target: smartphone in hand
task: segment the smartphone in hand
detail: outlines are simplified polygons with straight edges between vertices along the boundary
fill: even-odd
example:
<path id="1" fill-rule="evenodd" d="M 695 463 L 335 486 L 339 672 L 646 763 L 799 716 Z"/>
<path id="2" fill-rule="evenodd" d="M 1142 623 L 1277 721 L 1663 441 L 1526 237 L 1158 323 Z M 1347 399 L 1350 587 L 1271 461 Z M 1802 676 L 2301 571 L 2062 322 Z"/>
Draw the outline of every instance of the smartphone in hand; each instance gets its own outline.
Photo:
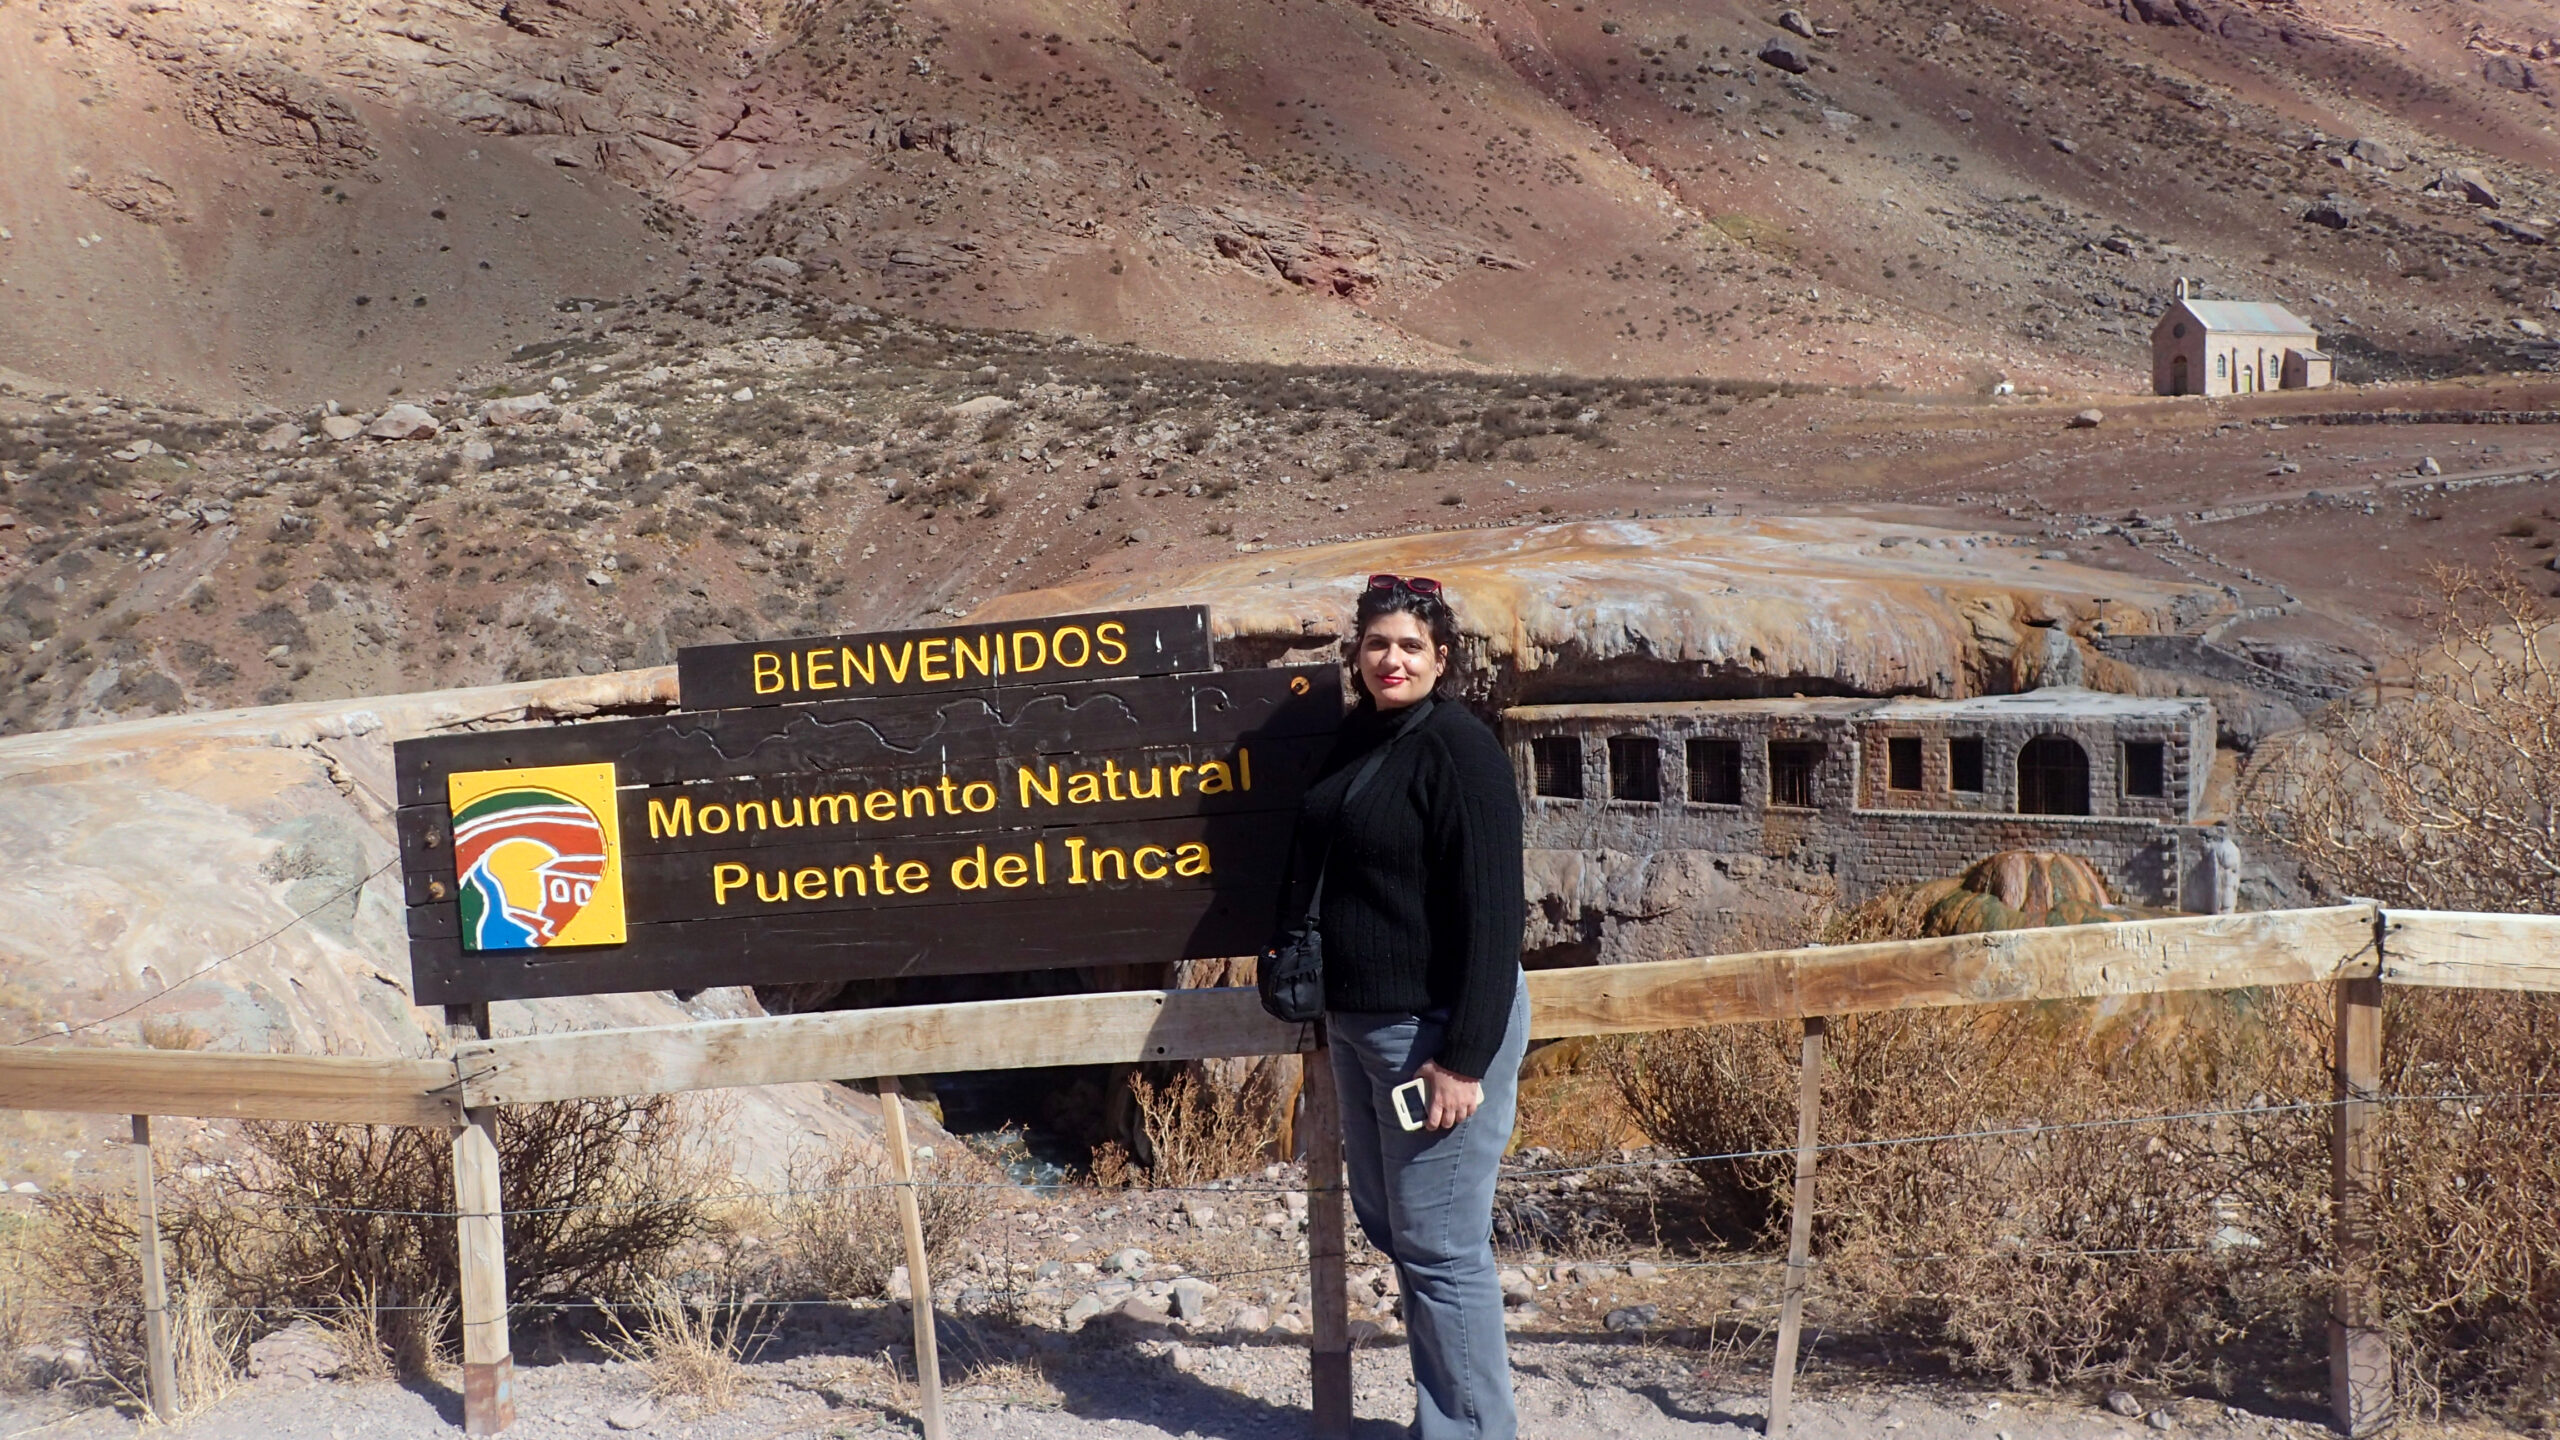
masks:
<path id="1" fill-rule="evenodd" d="M 1411 1132 L 1424 1128 L 1428 1112 L 1428 1089 L 1425 1079 L 1418 1077 L 1395 1087 L 1391 1092 L 1391 1098 L 1399 1123 L 1404 1131 Z"/>

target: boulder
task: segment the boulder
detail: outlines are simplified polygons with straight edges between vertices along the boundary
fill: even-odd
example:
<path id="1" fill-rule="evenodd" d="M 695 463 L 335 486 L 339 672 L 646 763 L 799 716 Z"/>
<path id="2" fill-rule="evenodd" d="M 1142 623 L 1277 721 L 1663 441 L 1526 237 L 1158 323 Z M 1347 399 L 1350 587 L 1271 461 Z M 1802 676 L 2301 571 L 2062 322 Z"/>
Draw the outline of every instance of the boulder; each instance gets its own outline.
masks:
<path id="1" fill-rule="evenodd" d="M 2502 196 L 2482 171 L 2471 167 L 2461 167 L 2446 171 L 2440 176 L 2436 187 L 2448 194 L 2456 194 L 2473 204 L 2488 208 L 2502 208 Z"/>
<path id="2" fill-rule="evenodd" d="M 1764 43 L 1756 53 L 1756 57 L 1762 62 L 1790 74 L 1801 75 L 1811 70 L 1811 62 L 1802 46 L 1783 37 L 1773 37 Z"/>
<path id="3" fill-rule="evenodd" d="M 2332 192 L 2307 208 L 2301 217 L 2304 222 L 2339 231 L 2349 228 L 2364 212 L 2362 205 L 2343 194 Z"/>
<path id="4" fill-rule="evenodd" d="M 285 422 L 274 425 L 261 433 L 257 448 L 263 452 L 286 452 L 297 448 L 305 433 L 300 426 L 291 422 Z"/>
<path id="5" fill-rule="evenodd" d="M 2053 149 L 2066 155 L 2075 154 L 2078 148 L 2077 143 L 2068 137 L 2056 135 L 2048 137 L 2048 142 Z"/>
<path id="6" fill-rule="evenodd" d="M 786 282 L 799 280 L 805 272 L 800 264 L 788 258 L 777 255 L 764 255 L 750 262 L 747 268 L 751 275 L 761 279 Z"/>
<path id="7" fill-rule="evenodd" d="M 441 425 L 430 412 L 414 404 L 403 403 L 390 406 L 362 432 L 371 438 L 388 441 L 417 440 L 431 438 L 440 432 Z"/>
<path id="8" fill-rule="evenodd" d="M 352 439 L 364 431 L 364 421 L 358 417 L 343 415 L 331 415 L 320 419 L 319 426 L 323 434 L 330 440 L 341 442 Z"/>
<path id="9" fill-rule="evenodd" d="M 478 417 L 481 424 L 492 427 L 525 423 L 551 410 L 554 404 L 547 395 L 536 393 L 491 399 L 479 408 Z"/>
<path id="10" fill-rule="evenodd" d="M 1793 8 L 1782 11 L 1776 18 L 1776 23 L 1780 28 L 1804 38 L 1813 38 L 1816 33 L 1814 25 L 1802 11 Z"/>
<path id="11" fill-rule="evenodd" d="M 2498 217 L 2489 217 L 2485 222 L 2491 230 L 2519 244 L 2530 246 L 2540 246 L 2548 243 L 2549 235 L 2544 229 Z"/>
<path id="12" fill-rule="evenodd" d="M 945 413 L 953 418 L 963 420 L 981 420 L 1012 412 L 1017 408 L 1016 402 L 1001 396 L 984 395 L 960 402 L 947 408 Z"/>
<path id="13" fill-rule="evenodd" d="M 2406 156 L 2394 147 L 2380 140 L 2367 137 L 2357 139 L 2349 145 L 2347 153 L 2357 161 L 2383 170 L 2398 171 L 2405 169 L 2409 163 Z"/>
<path id="14" fill-rule="evenodd" d="M 2095 408 L 2087 408 L 2074 413 L 2067 422 L 2068 428 L 2085 429 L 2096 428 L 2102 424 L 2105 418 L 2103 411 Z"/>

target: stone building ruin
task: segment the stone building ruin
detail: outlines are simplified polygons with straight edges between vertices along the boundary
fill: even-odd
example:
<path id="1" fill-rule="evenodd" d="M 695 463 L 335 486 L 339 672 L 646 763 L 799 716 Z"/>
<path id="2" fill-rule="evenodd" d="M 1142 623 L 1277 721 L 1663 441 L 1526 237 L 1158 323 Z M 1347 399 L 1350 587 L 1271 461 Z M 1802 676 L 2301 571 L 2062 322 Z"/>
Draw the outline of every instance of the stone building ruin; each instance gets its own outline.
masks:
<path id="1" fill-rule="evenodd" d="M 2146 698 L 2071 687 L 1961 699 L 1812 698 L 1518 706 L 1502 712 L 1502 734 L 1520 778 L 1536 964 L 1613 963 L 1788 942 L 1809 898 L 1849 906 L 1889 889 L 1955 874 L 1985 855 L 2012 848 L 2063 851 L 2088 858 L 2124 904 L 2205 911 L 2227 908 L 2233 852 L 2226 829 L 2205 819 L 2216 732 L 2211 702 L 2193 697 Z"/>

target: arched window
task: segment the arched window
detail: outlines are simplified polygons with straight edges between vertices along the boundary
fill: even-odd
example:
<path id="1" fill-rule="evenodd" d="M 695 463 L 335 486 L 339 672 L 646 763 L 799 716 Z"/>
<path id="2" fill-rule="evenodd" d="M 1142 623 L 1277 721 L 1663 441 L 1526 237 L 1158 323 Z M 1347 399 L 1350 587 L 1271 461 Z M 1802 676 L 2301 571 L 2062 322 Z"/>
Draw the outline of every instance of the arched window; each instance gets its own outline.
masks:
<path id="1" fill-rule="evenodd" d="M 2090 815 L 2089 760 L 2080 745 L 2066 737 L 2045 734 L 2030 741 L 2021 751 L 2018 762 L 2018 811 L 2025 814 Z"/>
<path id="2" fill-rule="evenodd" d="M 2216 378 L 2228 378 L 2229 372 L 2229 354 L 2217 354 L 2215 358 L 2216 366 Z"/>

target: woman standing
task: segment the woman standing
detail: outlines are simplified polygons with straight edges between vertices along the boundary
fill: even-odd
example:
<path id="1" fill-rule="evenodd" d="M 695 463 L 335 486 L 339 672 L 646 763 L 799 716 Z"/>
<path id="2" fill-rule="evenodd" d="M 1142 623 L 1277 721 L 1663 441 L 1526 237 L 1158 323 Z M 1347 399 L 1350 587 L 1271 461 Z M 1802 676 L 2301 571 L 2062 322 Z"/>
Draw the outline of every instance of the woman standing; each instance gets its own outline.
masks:
<path id="1" fill-rule="evenodd" d="M 1420 1440 L 1513 1440 L 1517 1426 L 1491 1225 L 1495 1180 L 1512 1132 L 1529 1016 L 1519 961 L 1524 919 L 1521 817 L 1513 770 L 1494 733 L 1456 701 L 1436 698 L 1457 641 L 1455 621 L 1439 583 L 1426 577 L 1372 576 L 1356 610 L 1353 678 L 1360 697 L 1301 807 L 1282 933 L 1312 921 L 1322 936 L 1327 1029 L 1340 1098 L 1351 1199 L 1363 1232 L 1397 1267 L 1418 1395 L 1413 1434 Z M 1419 1077 L 1427 1095 L 1421 1129 L 1405 1129 L 1390 1092 Z"/>

